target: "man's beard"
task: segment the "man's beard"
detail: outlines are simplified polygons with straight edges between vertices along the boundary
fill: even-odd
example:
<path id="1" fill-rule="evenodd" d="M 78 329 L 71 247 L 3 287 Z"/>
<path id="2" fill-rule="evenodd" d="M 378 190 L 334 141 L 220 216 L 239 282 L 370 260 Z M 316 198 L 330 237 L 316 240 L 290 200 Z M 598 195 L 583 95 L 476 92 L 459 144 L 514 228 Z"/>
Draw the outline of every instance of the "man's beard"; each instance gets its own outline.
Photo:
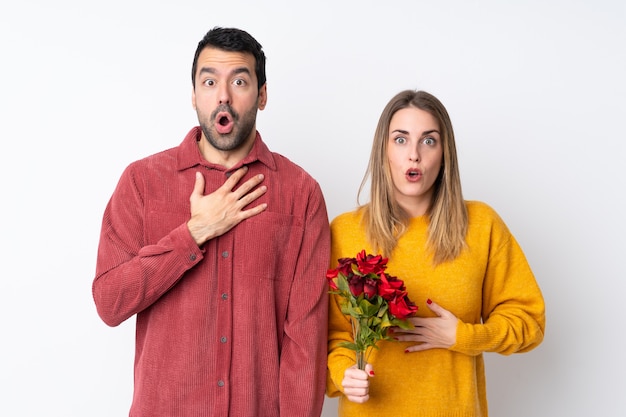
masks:
<path id="1" fill-rule="evenodd" d="M 199 117 L 201 128 L 210 145 L 216 149 L 222 151 L 230 151 L 238 149 L 247 141 L 255 126 L 257 108 L 253 107 L 241 116 L 228 105 L 224 104 L 219 106 L 212 114 L 209 120 Z M 216 117 L 219 112 L 228 112 L 232 117 L 234 126 L 231 132 L 227 134 L 219 134 L 214 128 Z"/>

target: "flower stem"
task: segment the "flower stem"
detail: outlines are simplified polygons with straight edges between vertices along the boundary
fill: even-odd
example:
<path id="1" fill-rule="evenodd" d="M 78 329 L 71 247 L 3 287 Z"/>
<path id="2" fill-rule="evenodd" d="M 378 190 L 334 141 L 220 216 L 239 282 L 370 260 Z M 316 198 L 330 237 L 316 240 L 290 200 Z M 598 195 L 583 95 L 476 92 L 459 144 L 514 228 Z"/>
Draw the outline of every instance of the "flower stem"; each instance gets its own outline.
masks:
<path id="1" fill-rule="evenodd" d="M 357 350 L 356 353 L 356 357 L 357 365 L 358 369 L 363 370 L 365 370 L 366 360 L 365 355 L 365 351 L 359 350 Z"/>
<path id="2" fill-rule="evenodd" d="M 352 325 L 353 336 L 356 346 L 356 360 L 358 369 L 364 370 L 367 362 L 367 353 L 369 346 L 366 339 L 362 333 L 362 327 L 367 325 L 366 319 L 352 317 L 351 323 Z"/>

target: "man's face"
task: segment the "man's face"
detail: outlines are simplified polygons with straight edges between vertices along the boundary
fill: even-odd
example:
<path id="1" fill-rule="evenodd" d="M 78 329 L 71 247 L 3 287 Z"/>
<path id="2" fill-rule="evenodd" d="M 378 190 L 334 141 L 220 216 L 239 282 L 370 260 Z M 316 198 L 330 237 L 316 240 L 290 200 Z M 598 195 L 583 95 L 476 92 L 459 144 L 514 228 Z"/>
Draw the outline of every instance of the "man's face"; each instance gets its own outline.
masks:
<path id="1" fill-rule="evenodd" d="M 204 49 L 198 57 L 195 79 L 195 87 L 192 94 L 192 103 L 197 113 L 204 139 L 216 150 L 228 153 L 240 151 L 245 148 L 249 149 L 256 135 L 256 117 L 257 109 L 264 109 L 266 102 L 266 85 L 258 90 L 255 69 L 255 59 L 252 54 L 237 52 L 231 52 L 209 47 Z"/>

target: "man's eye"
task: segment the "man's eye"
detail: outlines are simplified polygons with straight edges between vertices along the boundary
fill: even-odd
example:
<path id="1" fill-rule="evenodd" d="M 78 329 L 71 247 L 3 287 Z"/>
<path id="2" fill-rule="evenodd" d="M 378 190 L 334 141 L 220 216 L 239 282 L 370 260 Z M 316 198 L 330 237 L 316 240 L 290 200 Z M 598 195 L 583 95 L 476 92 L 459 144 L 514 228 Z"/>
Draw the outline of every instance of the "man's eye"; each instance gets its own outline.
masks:
<path id="1" fill-rule="evenodd" d="M 233 85 L 239 86 L 243 86 L 247 83 L 242 79 L 235 79 L 233 83 L 235 84 Z"/>
<path id="2" fill-rule="evenodd" d="M 203 84 L 207 86 L 213 86 L 215 84 L 214 80 L 210 79 L 208 79 L 204 81 Z"/>

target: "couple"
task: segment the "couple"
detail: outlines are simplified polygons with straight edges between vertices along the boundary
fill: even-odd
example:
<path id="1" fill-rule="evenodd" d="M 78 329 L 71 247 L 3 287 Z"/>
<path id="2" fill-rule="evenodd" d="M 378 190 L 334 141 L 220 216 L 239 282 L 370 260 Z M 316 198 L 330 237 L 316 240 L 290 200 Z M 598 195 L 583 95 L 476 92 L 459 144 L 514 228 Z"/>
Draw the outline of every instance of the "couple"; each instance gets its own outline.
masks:
<path id="1" fill-rule="evenodd" d="M 325 394 L 340 397 L 340 416 L 400 415 L 405 416 L 487 416 L 483 352 L 516 353 L 530 350 L 542 341 L 545 322 L 543 297 L 523 253 L 499 216 L 487 204 L 463 201 L 452 126 L 445 108 L 433 95 L 420 91 L 401 91 L 385 106 L 376 129 L 366 178 L 371 178 L 370 202 L 333 220 L 330 226 L 320 185 L 296 164 L 269 150 L 256 129 L 256 115 L 267 103 L 265 56 L 260 44 L 244 30 L 215 27 L 199 42 L 192 65 L 192 103 L 200 121 L 176 147 L 134 162 L 125 169 L 104 212 L 93 289 L 98 314 L 107 325 L 115 326 L 136 315 L 135 387 L 130 417 L 201 416 L 320 416 Z M 403 278 L 409 292 L 424 297 L 411 330 L 393 333 L 398 342 L 383 342 L 364 370 L 356 369 L 353 352 L 339 345 L 350 338 L 350 320 L 342 314 L 335 296 L 328 297 L 327 269 L 343 257 L 351 257 L 363 249 L 389 256 L 389 272 Z"/>

